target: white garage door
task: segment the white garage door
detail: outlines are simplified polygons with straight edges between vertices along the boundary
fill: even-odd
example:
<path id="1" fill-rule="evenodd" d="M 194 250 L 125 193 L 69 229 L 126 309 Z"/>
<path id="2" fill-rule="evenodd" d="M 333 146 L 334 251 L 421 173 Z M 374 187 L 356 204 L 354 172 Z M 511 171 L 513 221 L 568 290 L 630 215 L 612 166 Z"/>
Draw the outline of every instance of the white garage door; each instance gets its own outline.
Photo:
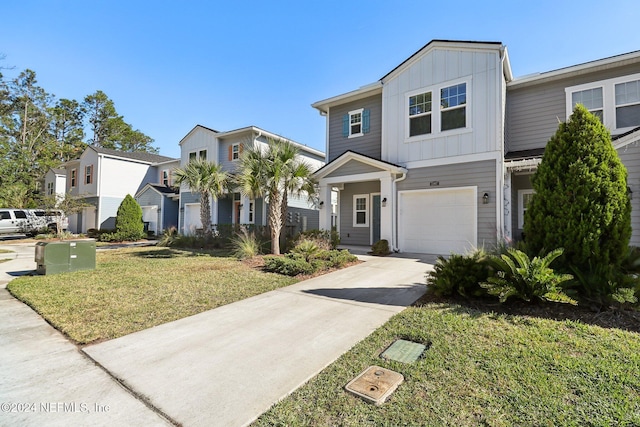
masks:
<path id="1" fill-rule="evenodd" d="M 404 252 L 437 254 L 464 253 L 477 244 L 477 218 L 476 187 L 464 187 L 464 188 L 406 191 L 399 193 L 399 249 Z"/>

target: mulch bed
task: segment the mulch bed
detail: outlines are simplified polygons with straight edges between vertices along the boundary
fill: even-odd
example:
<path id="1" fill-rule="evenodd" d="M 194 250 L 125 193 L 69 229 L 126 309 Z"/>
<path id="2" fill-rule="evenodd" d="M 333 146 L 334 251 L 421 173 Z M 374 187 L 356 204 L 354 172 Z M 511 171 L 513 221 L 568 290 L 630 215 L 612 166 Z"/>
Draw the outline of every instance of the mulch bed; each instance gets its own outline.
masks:
<path id="1" fill-rule="evenodd" d="M 454 303 L 480 311 L 488 313 L 492 312 L 500 314 L 542 318 L 562 321 L 566 320 L 579 321 L 583 323 L 608 328 L 616 328 L 633 332 L 640 333 L 640 311 L 629 309 L 623 309 L 612 307 L 605 307 L 599 308 L 586 305 L 573 306 L 568 304 L 554 303 L 548 303 L 540 301 L 527 302 L 513 299 L 501 304 L 495 300 L 489 299 L 466 299 L 460 296 L 440 297 L 430 294 L 426 294 L 413 305 L 420 306 L 429 303 Z"/>

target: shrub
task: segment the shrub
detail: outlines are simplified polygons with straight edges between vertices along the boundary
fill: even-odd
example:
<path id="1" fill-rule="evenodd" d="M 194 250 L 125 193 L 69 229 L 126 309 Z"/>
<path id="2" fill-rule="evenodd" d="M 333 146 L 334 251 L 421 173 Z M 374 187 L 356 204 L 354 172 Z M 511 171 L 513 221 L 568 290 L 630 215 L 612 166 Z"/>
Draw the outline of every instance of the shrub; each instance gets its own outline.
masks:
<path id="1" fill-rule="evenodd" d="M 321 250 L 315 240 L 307 239 L 303 239 L 297 243 L 295 247 L 291 251 L 292 253 L 300 255 L 304 257 L 305 261 L 310 262 Z"/>
<path id="2" fill-rule="evenodd" d="M 140 206 L 131 195 L 128 194 L 121 203 L 118 209 L 115 222 L 116 228 L 116 233 L 121 240 L 131 240 L 133 241 L 141 239 L 145 237 L 144 226 L 142 219 L 142 210 Z"/>
<path id="3" fill-rule="evenodd" d="M 261 245 L 254 233 L 250 233 L 244 228 L 242 228 L 231 241 L 232 254 L 239 259 L 246 259 L 256 257 L 261 251 Z"/>
<path id="4" fill-rule="evenodd" d="M 581 105 L 577 105 L 568 121 L 560 124 L 557 131 L 547 144 L 542 161 L 532 179 L 535 193 L 526 211 L 524 229 L 530 254 L 536 254 L 551 248 L 564 247 L 564 254 L 560 261 L 567 267 L 572 265 L 582 270 L 598 266 L 619 266 L 627 249 L 631 235 L 630 216 L 631 207 L 627 191 L 627 172 L 612 144 L 609 132 L 599 119 Z"/>
<path id="5" fill-rule="evenodd" d="M 173 226 L 163 231 L 162 235 L 157 244 L 158 246 L 167 247 L 173 246 L 175 242 L 179 235 L 177 228 Z"/>
<path id="6" fill-rule="evenodd" d="M 572 269 L 575 278 L 572 283 L 580 289 L 580 294 L 583 299 L 591 303 L 601 307 L 614 303 L 622 304 L 627 303 L 636 303 L 637 299 L 634 288 L 638 288 L 640 282 L 635 274 L 626 274 L 621 270 L 612 266 L 595 265 L 583 270 L 573 267 Z"/>
<path id="7" fill-rule="evenodd" d="M 381 239 L 373 244 L 372 247 L 372 251 L 371 251 L 373 255 L 387 255 L 391 253 L 389 247 L 388 241 L 385 239 Z"/>
<path id="8" fill-rule="evenodd" d="M 342 268 L 345 266 L 358 260 L 358 258 L 347 250 L 332 250 L 328 251 L 322 251 L 316 255 L 316 259 L 322 261 L 324 264 L 325 268 Z"/>
<path id="9" fill-rule="evenodd" d="M 265 270 L 272 272 L 289 276 L 296 276 L 302 274 L 313 274 L 316 270 L 316 265 L 306 261 L 301 255 L 289 254 L 283 256 L 264 256 Z"/>
<path id="10" fill-rule="evenodd" d="M 565 294 L 559 285 L 573 278 L 570 274 L 559 274 L 548 266 L 563 253 L 563 249 L 559 248 L 549 252 L 544 258 L 534 257 L 532 261 L 524 252 L 516 249 L 509 249 L 507 254 L 499 256 L 490 256 L 489 261 L 496 269 L 496 276 L 491 276 L 480 285 L 486 289 L 489 294 L 498 296 L 501 303 L 505 302 L 509 297 L 515 296 L 529 302 L 533 297 L 548 301 L 577 304 L 575 300 Z"/>
<path id="11" fill-rule="evenodd" d="M 340 242 L 339 233 L 335 230 L 322 230 L 314 229 L 301 232 L 294 238 L 293 244 L 294 248 L 300 241 L 305 240 L 309 240 L 313 241 L 317 244 L 320 249 L 329 250 L 336 249 Z"/>
<path id="12" fill-rule="evenodd" d="M 439 256 L 433 270 L 427 274 L 427 283 L 435 294 L 441 296 L 450 295 L 456 292 L 461 295 L 466 297 L 473 296 L 480 296 L 486 293 L 484 289 L 480 286 L 481 282 L 486 281 L 489 275 L 489 271 L 486 261 L 486 253 L 482 250 L 478 250 L 468 255 L 463 255 L 453 254 L 447 259 L 441 256 Z"/>

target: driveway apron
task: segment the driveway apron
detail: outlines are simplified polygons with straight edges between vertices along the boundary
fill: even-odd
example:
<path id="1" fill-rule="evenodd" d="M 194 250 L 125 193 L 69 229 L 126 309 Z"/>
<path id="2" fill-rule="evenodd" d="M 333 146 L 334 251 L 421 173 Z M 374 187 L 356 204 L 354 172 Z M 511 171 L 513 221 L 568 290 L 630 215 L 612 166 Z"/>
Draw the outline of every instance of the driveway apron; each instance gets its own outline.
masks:
<path id="1" fill-rule="evenodd" d="M 278 401 L 296 389 L 396 314 L 415 301 L 424 293 L 424 274 L 432 266 L 415 258 L 379 257 L 360 256 L 364 263 L 179 320 L 102 343 L 85 347 L 83 351 L 135 393 L 175 422 L 187 426 L 243 426 L 249 424 Z"/>

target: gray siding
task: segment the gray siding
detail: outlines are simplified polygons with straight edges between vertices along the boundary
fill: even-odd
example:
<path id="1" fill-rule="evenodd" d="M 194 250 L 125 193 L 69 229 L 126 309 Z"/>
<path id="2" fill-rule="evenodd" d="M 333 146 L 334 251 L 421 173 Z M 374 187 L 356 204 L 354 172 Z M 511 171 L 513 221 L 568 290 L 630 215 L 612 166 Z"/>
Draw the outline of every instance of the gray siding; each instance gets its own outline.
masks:
<path id="1" fill-rule="evenodd" d="M 357 194 L 367 194 L 380 192 L 380 180 L 376 181 L 345 184 L 344 189 L 339 193 L 340 217 L 340 232 L 341 243 L 347 245 L 370 245 L 371 235 L 370 227 L 353 227 L 353 196 Z M 371 206 L 368 213 L 371 215 Z"/>
<path id="2" fill-rule="evenodd" d="M 254 215 L 255 215 L 254 221 L 255 225 L 262 226 L 260 225 L 265 225 L 267 224 L 263 224 L 263 206 L 265 205 L 262 198 L 260 198 L 255 200 L 255 211 Z"/>
<path id="3" fill-rule="evenodd" d="M 478 234 L 477 238 L 478 246 L 495 245 L 497 241 L 496 200 L 496 161 L 483 161 L 414 169 L 409 170 L 406 179 L 398 183 L 397 191 L 425 189 L 476 186 L 478 195 L 477 204 L 478 208 L 477 217 L 478 221 L 477 230 Z M 482 195 L 486 192 L 490 195 L 488 204 L 483 204 Z M 438 181 L 440 185 L 433 187 L 429 186 L 431 181 Z"/>
<path id="4" fill-rule="evenodd" d="M 341 167 L 335 171 L 326 176 L 329 177 L 343 176 L 376 172 L 380 172 L 381 169 L 358 161 L 352 160 Z"/>
<path id="5" fill-rule="evenodd" d="M 219 151 L 218 155 L 219 163 L 225 171 L 234 171 L 237 169 L 239 162 L 238 160 L 229 160 L 229 149 L 232 145 L 237 144 L 242 144 L 245 148 L 251 145 L 251 139 L 248 137 L 241 137 L 237 139 L 230 139 L 220 140 L 218 146 Z"/>
<path id="6" fill-rule="evenodd" d="M 136 200 L 140 206 L 157 206 L 159 209 L 157 213 L 156 222 L 159 228 L 161 224 L 162 214 L 162 200 L 163 196 L 153 189 L 147 188 Z M 158 230 L 159 233 L 162 230 Z"/>
<path id="7" fill-rule="evenodd" d="M 348 150 L 354 151 L 377 159 L 381 159 L 381 134 L 382 112 L 382 95 L 378 95 L 341 105 L 330 109 L 329 116 L 329 144 L 328 161 L 330 162 Z M 361 108 L 370 109 L 370 132 L 359 137 L 349 138 L 343 136 L 343 116 L 349 112 Z"/>
<path id="8" fill-rule="evenodd" d="M 640 72 L 640 64 L 635 64 L 558 80 L 547 83 L 543 82 L 537 84 L 509 87 L 508 85 L 506 103 L 506 152 L 543 148 L 557 129 L 558 121 L 566 121 L 566 101 L 565 88 L 577 85 L 598 81 Z"/>
<path id="9" fill-rule="evenodd" d="M 168 229 L 172 227 L 178 227 L 179 204 L 177 200 L 173 200 L 166 196 L 162 210 L 162 214 L 163 220 L 162 224 L 164 229 Z"/>
<path id="10" fill-rule="evenodd" d="M 632 191 L 631 208 L 632 206 L 631 216 L 632 236 L 630 242 L 631 245 L 640 246 L 640 148 L 637 143 L 633 143 L 618 150 L 619 156 L 626 167 L 628 172 L 628 177 L 627 179 L 628 185 Z"/>
<path id="11" fill-rule="evenodd" d="M 316 210 L 305 209 L 299 208 L 288 208 L 287 212 L 292 212 L 292 222 L 286 222 L 284 229 L 287 235 L 294 235 L 302 231 L 303 231 L 304 219 L 302 218 L 306 218 L 307 224 L 306 230 L 319 229 L 319 212 Z M 300 213 L 300 219 L 298 222 L 296 213 Z"/>

